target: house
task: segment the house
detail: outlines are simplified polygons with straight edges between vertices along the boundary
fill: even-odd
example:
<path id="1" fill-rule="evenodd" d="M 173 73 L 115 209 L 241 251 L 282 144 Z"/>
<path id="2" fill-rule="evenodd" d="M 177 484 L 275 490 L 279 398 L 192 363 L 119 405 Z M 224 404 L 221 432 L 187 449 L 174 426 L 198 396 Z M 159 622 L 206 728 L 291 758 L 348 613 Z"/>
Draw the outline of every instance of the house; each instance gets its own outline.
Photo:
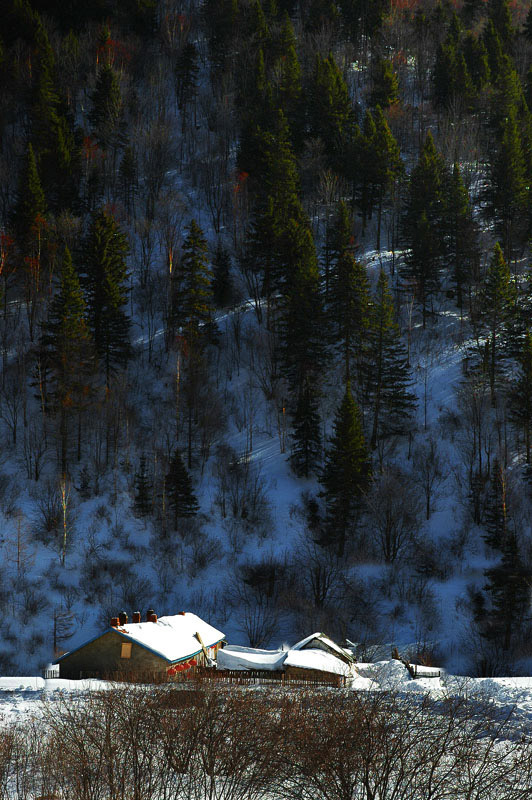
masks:
<path id="1" fill-rule="evenodd" d="M 235 646 L 229 646 L 220 651 L 217 658 L 217 670 L 268 671 L 274 673 L 283 673 L 287 679 L 333 678 L 340 675 L 347 679 L 356 676 L 355 659 L 351 653 L 338 645 L 323 633 L 314 633 L 285 650 L 264 650 Z"/>
<path id="2" fill-rule="evenodd" d="M 182 611 L 176 615 L 159 617 L 151 609 L 146 616 L 146 621 L 141 622 L 141 612 L 134 612 L 131 624 L 125 611 L 111 620 L 109 629 L 61 656 L 57 661 L 61 678 L 77 679 L 91 677 L 114 679 L 126 679 L 151 681 L 174 676 L 197 665 L 207 665 L 215 659 L 225 635 L 192 613 Z"/>

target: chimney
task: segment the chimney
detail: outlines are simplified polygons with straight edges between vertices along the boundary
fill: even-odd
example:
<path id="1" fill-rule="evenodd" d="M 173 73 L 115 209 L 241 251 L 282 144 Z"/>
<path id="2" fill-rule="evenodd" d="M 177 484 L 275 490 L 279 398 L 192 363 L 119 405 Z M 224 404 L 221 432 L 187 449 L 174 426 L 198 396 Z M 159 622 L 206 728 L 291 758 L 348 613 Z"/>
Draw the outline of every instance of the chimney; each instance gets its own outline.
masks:
<path id="1" fill-rule="evenodd" d="M 146 621 L 152 621 L 151 617 L 155 615 L 156 616 L 155 612 L 153 609 L 149 609 L 147 612 L 146 617 Z"/>
<path id="2" fill-rule="evenodd" d="M 184 611 L 180 611 L 179 613 L 178 611 L 178 615 L 180 615 L 185 616 L 185 612 Z"/>
<path id="3" fill-rule="evenodd" d="M 110 621 L 110 626 L 116 628 L 119 626 L 119 618 L 117 617 L 113 617 Z"/>
<path id="4" fill-rule="evenodd" d="M 141 622 L 141 615 L 140 611 L 134 611 L 132 617 L 132 622 L 136 624 Z"/>
<path id="5" fill-rule="evenodd" d="M 119 620 L 120 626 L 122 626 L 127 625 L 128 621 L 128 616 L 126 612 L 122 611 L 119 615 Z"/>
<path id="6" fill-rule="evenodd" d="M 157 622 L 157 615 L 154 613 L 152 613 L 147 621 L 155 623 Z"/>

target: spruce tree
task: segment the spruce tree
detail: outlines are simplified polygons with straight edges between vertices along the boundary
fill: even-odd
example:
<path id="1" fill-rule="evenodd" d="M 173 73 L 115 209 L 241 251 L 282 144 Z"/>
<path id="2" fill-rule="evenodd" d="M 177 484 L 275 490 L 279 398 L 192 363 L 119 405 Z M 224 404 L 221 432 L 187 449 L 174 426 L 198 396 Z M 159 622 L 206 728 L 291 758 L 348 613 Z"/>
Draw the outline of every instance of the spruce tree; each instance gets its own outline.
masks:
<path id="1" fill-rule="evenodd" d="M 348 540 L 353 532 L 361 502 L 362 494 L 369 480 L 371 468 L 363 432 L 360 412 L 352 396 L 350 386 L 348 382 L 343 398 L 335 416 L 333 434 L 326 455 L 325 467 L 320 480 L 326 504 L 326 517 L 324 537 L 321 544 L 335 550 L 338 557 L 343 557 Z"/>
<path id="2" fill-rule="evenodd" d="M 365 357 L 365 374 L 364 391 L 372 409 L 372 420 L 371 447 L 375 448 L 380 438 L 390 435 L 403 433 L 416 405 L 416 400 L 412 390 L 412 382 L 405 350 L 395 318 L 394 304 L 385 273 L 381 269 L 371 309 Z"/>
<path id="3" fill-rule="evenodd" d="M 47 395 L 52 410 L 59 416 L 60 424 L 61 459 L 61 472 L 64 476 L 67 472 L 70 436 L 70 418 L 77 411 L 79 415 L 91 398 L 91 388 L 94 372 L 94 353 L 89 329 L 86 319 L 86 308 L 78 276 L 73 266 L 69 249 L 65 248 L 62 265 L 59 290 L 52 302 L 48 319 L 43 328 L 42 343 L 44 364 L 47 376 Z M 80 445 L 78 439 L 78 459 Z"/>
<path id="4" fill-rule="evenodd" d="M 178 531 L 179 525 L 179 520 L 193 517 L 199 512 L 199 505 L 196 497 L 193 491 L 191 479 L 178 449 L 176 449 L 170 463 L 168 473 L 165 480 L 165 489 L 169 504 L 173 510 L 174 522 L 174 530 Z"/>
<path id="5" fill-rule="evenodd" d="M 84 286 L 86 291 L 88 320 L 93 337 L 97 353 L 103 365 L 107 386 L 114 370 L 125 366 L 130 356 L 131 350 L 129 340 L 130 320 L 125 310 L 128 301 L 127 270 L 126 257 L 129 249 L 126 235 L 121 231 L 113 215 L 104 208 L 93 214 L 84 252 Z"/>

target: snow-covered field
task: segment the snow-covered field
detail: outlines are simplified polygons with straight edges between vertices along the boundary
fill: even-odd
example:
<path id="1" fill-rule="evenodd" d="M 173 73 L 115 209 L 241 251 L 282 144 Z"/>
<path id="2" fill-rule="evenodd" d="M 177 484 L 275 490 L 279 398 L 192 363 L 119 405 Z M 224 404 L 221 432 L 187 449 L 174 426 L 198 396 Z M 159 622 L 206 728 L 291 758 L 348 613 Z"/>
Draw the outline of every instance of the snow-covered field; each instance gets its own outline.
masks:
<path id="1" fill-rule="evenodd" d="M 381 691 L 436 698 L 460 697 L 487 702 L 502 709 L 512 709 L 518 718 L 532 720 L 532 677 L 469 678 L 451 675 L 442 670 L 440 678 L 411 678 L 406 668 L 399 660 L 356 664 L 356 675 L 349 683 L 348 690 L 356 692 L 377 692 Z M 46 679 L 35 677 L 2 677 L 0 681 L 0 721 L 7 722 L 23 721 L 39 714 L 42 702 L 52 703 L 70 698 L 83 702 L 83 698 L 94 692 L 111 691 L 122 685 L 94 679 L 76 681 L 56 678 Z M 287 689 L 282 691 L 297 692 L 298 689 Z M 251 687 L 242 691 L 254 691 Z M 330 689 L 333 693 L 338 690 Z"/>

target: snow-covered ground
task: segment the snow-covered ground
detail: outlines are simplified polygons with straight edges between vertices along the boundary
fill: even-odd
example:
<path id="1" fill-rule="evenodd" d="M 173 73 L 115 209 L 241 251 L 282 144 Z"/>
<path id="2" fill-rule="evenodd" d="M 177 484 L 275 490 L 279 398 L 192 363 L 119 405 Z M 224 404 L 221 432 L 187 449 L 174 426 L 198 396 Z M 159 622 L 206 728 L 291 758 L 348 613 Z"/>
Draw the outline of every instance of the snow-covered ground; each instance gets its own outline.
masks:
<path id="1" fill-rule="evenodd" d="M 407 669 L 399 660 L 356 664 L 355 676 L 350 680 L 348 689 L 354 691 L 382 691 L 440 698 L 458 696 L 490 703 L 494 706 L 503 709 L 513 708 L 518 717 L 532 720 L 532 677 L 468 678 L 451 675 L 442 670 L 440 678 L 422 678 L 412 679 Z M 42 701 L 53 703 L 69 697 L 81 700 L 92 692 L 111 691 L 121 685 L 93 679 L 77 681 L 56 678 L 46 679 L 35 677 L 2 677 L 0 681 L 0 721 L 9 722 L 20 721 L 39 714 Z M 299 691 L 286 688 L 282 691 Z"/>

